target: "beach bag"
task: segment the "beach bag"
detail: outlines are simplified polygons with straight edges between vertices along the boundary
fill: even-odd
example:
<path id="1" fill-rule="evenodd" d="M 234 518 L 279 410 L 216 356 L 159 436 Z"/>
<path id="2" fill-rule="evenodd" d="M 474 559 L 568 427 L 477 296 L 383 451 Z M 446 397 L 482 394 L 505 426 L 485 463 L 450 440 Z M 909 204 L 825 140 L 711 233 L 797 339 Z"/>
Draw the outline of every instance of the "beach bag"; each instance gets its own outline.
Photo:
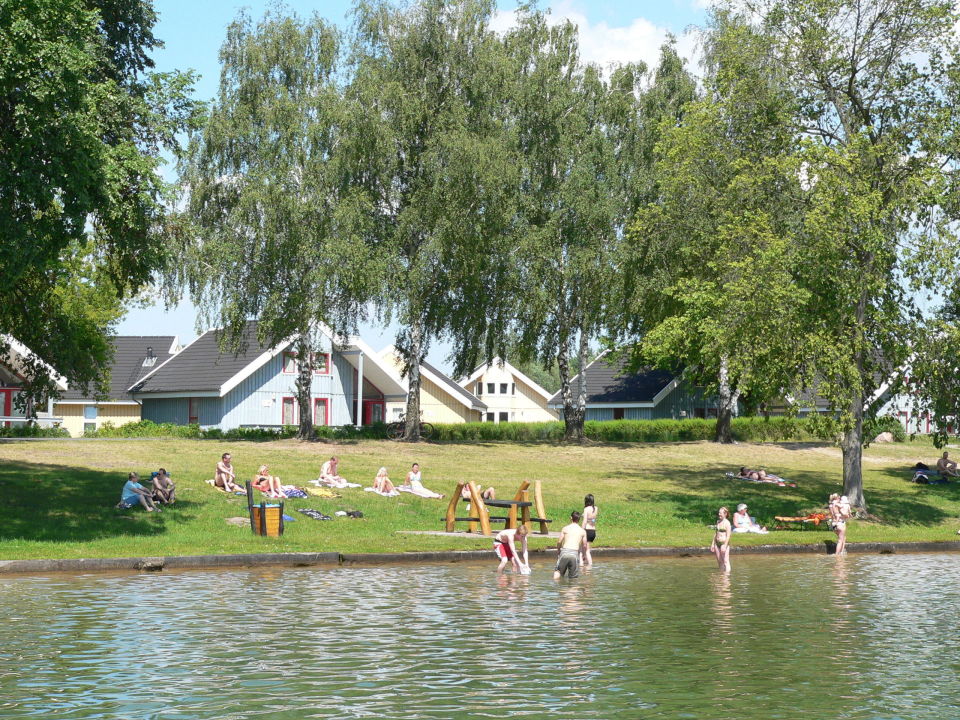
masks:
<path id="1" fill-rule="evenodd" d="M 915 470 L 930 470 L 929 466 L 922 462 L 917 462 L 914 467 Z"/>

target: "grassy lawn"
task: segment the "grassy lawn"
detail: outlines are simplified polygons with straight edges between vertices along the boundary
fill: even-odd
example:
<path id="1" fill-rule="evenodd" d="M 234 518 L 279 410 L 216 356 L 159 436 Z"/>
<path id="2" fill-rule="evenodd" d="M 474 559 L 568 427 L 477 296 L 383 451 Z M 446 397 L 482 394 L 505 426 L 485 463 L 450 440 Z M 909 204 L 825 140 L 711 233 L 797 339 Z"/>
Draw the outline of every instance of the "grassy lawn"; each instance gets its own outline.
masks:
<path id="1" fill-rule="evenodd" d="M 572 509 L 580 509 L 584 493 L 593 492 L 600 508 L 597 546 L 707 546 L 711 537 L 710 525 L 720 504 L 748 503 L 751 513 L 769 525 L 774 515 L 796 515 L 824 507 L 829 493 L 840 490 L 840 451 L 818 443 L 716 445 L 708 443 L 611 444 L 570 447 L 542 444 L 452 444 L 412 446 L 384 441 L 301 445 L 294 441 L 230 443 L 165 439 L 48 440 L 0 443 L 0 493 L 6 512 L 0 527 L 0 559 L 100 557 L 306 551 L 366 552 L 489 548 L 490 540 L 403 535 L 397 530 L 440 530 L 447 500 L 428 500 L 405 494 L 391 500 L 357 489 L 342 490 L 342 498 L 289 500 L 287 513 L 295 517 L 282 538 L 256 538 L 247 527 L 228 526 L 226 518 L 246 515 L 246 499 L 217 493 L 205 483 L 222 451 L 232 451 L 239 478 L 248 478 L 262 461 L 286 483 L 302 485 L 317 476 L 321 462 L 333 453 L 341 457 L 340 472 L 349 480 L 370 485 L 378 467 L 385 464 L 398 484 L 413 461 L 421 462 L 425 487 L 449 494 L 459 478 L 495 485 L 501 498 L 512 496 L 521 480 L 542 480 L 546 507 L 556 530 Z M 938 454 L 927 441 L 869 447 L 864 454 L 866 499 L 877 522 L 853 521 L 848 528 L 848 541 L 955 540 L 960 521 L 960 484 L 920 486 L 907 483 L 908 468 L 920 459 L 931 465 Z M 178 484 L 178 503 L 160 514 L 114 509 L 127 472 L 134 470 L 144 477 L 164 465 Z M 723 473 L 743 465 L 764 467 L 799 484 L 795 489 L 723 479 Z M 735 536 L 733 544 L 810 543 L 834 538 L 828 530 L 772 532 L 765 536 Z M 339 509 L 361 509 L 364 520 L 315 521 L 294 511 L 307 506 L 330 514 Z M 533 535 L 534 549 L 555 542 Z"/>

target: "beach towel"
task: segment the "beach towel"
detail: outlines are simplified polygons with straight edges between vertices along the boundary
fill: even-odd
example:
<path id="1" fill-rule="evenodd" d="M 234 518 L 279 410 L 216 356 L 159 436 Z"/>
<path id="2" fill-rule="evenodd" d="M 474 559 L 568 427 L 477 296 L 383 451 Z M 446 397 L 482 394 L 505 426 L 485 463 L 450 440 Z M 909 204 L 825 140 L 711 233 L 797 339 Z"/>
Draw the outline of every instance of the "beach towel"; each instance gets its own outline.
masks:
<path id="1" fill-rule="evenodd" d="M 280 488 L 288 498 L 307 498 L 308 494 L 305 490 L 295 486 L 284 485 Z"/>
<path id="2" fill-rule="evenodd" d="M 320 512 L 314 509 L 306 508 L 299 508 L 297 511 L 303 514 L 316 520 L 332 520 L 333 518 Z"/>
<path id="3" fill-rule="evenodd" d="M 327 488 L 314 488 L 308 487 L 304 489 L 308 495 L 312 497 L 327 498 L 339 498 L 341 495 Z"/>
<path id="4" fill-rule="evenodd" d="M 383 492 L 376 489 L 372 487 L 368 487 L 363 490 L 367 492 L 372 492 L 377 494 L 383 497 L 396 497 L 400 494 L 396 489 L 391 492 Z"/>
<path id="5" fill-rule="evenodd" d="M 361 487 L 360 483 L 353 483 L 345 481 L 341 483 L 336 483 L 334 484 L 322 482 L 320 479 L 309 481 L 314 485 L 321 487 L 332 487 L 340 489 L 345 488 L 352 488 Z"/>

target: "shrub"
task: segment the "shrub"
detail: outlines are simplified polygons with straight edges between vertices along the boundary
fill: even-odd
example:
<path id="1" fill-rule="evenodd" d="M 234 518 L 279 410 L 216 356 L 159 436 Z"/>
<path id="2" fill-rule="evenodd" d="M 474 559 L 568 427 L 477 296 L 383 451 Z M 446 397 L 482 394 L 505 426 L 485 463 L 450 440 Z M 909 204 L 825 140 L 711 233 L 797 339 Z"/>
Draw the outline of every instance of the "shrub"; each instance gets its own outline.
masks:
<path id="1" fill-rule="evenodd" d="M 879 434 L 883 432 L 890 432 L 896 442 L 903 442 L 907 439 L 905 430 L 899 419 L 893 416 L 887 416 L 869 418 L 864 423 L 864 438 L 865 444 L 870 442 Z"/>
<path id="2" fill-rule="evenodd" d="M 8 427 L 0 427 L 0 437 L 9 438 L 19 438 L 42 437 L 47 438 L 66 437 L 70 437 L 69 433 L 66 429 L 59 427 L 41 427 L 37 425 L 20 425 Z"/>

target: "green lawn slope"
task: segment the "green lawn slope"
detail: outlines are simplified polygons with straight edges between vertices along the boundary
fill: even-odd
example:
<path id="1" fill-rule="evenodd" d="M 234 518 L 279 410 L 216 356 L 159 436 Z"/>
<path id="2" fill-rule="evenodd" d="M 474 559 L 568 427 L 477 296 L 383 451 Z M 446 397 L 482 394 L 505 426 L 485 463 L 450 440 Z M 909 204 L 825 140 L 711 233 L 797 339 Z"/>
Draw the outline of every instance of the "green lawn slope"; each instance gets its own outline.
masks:
<path id="1" fill-rule="evenodd" d="M 378 552 L 489 548 L 491 540 L 407 535 L 400 530 L 441 530 L 446 501 L 423 499 L 405 494 L 391 500 L 357 489 L 342 490 L 342 498 L 287 500 L 287 512 L 296 518 L 282 538 L 257 538 L 246 528 L 227 525 L 225 518 L 246 515 L 246 499 L 218 493 L 205 483 L 222 451 L 231 451 L 240 479 L 250 477 L 260 463 L 268 463 L 284 482 L 302 485 L 317 475 L 322 461 L 334 453 L 341 458 L 340 471 L 348 480 L 370 485 L 378 467 L 385 464 L 398 484 L 413 461 L 421 463 L 425 486 L 449 494 L 459 479 L 495 485 L 500 496 L 511 497 L 522 480 L 542 480 L 547 511 L 557 529 L 572 510 L 580 509 L 584 493 L 593 492 L 600 508 L 597 546 L 708 546 L 717 507 L 746 502 L 759 521 L 770 524 L 774 515 L 796 515 L 824 507 L 829 494 L 841 488 L 839 450 L 821 443 L 744 444 L 725 446 L 703 443 L 555 445 L 495 443 L 410 445 L 385 441 L 300 444 L 294 441 L 216 443 L 210 440 L 134 439 L 8 441 L 0 443 L 0 559 L 107 557 L 303 551 Z M 868 447 L 864 457 L 865 492 L 873 520 L 850 522 L 848 541 L 954 541 L 960 522 L 960 484 L 920 486 L 907 482 L 909 467 L 919 460 L 932 463 L 938 454 L 928 441 Z M 132 470 L 144 477 L 162 465 L 178 483 L 179 502 L 160 514 L 114 508 L 127 473 Z M 764 536 L 735 536 L 733 544 L 816 543 L 834 536 L 828 530 L 780 531 Z M 723 473 L 743 465 L 766 468 L 798 483 L 795 489 L 723 479 Z M 307 506 L 332 515 L 337 509 L 363 510 L 364 520 L 315 521 L 294 511 Z M 554 542 L 534 535 L 533 548 Z"/>

